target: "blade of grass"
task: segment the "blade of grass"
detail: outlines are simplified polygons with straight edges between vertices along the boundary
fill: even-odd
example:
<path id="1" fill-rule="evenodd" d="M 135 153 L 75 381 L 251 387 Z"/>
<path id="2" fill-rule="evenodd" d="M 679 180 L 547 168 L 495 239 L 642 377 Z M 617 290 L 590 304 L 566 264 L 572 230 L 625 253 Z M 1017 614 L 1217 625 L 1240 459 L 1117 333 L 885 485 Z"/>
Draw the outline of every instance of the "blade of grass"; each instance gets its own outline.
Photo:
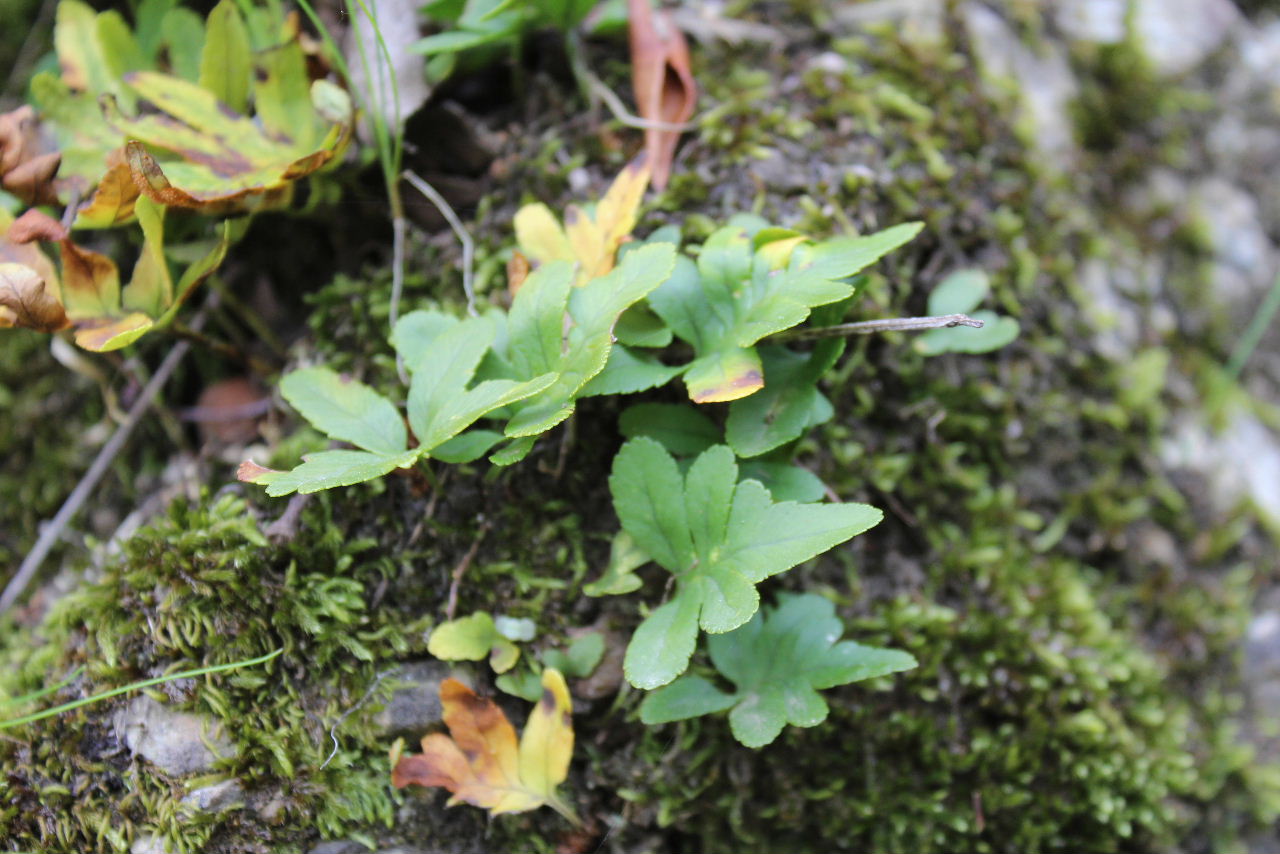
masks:
<path id="1" fill-rule="evenodd" d="M 1280 275 L 1278 275 L 1269 292 L 1234 349 L 1225 370 L 1232 379 L 1237 379 L 1248 360 L 1260 342 L 1268 327 L 1280 309 Z"/>
<path id="2" fill-rule="evenodd" d="M 403 118 L 400 114 L 399 86 L 392 57 L 375 15 L 364 0 L 357 0 L 357 6 L 372 28 L 383 62 L 378 64 L 377 78 L 370 72 L 370 64 L 363 40 L 358 34 L 355 40 L 364 77 L 369 89 L 368 93 L 352 90 L 372 126 L 378 157 L 391 210 L 393 231 L 392 290 L 388 324 L 393 330 L 398 319 L 398 309 L 403 289 L 406 233 L 407 226 L 399 184 L 404 142 Z M 353 79 L 343 54 L 309 0 L 299 0 L 300 6 L 320 35 L 331 55 L 332 61 L 350 85 Z M 389 86 L 395 117 L 394 133 L 388 129 L 384 107 L 382 80 L 384 69 Z M 397 371 L 403 383 L 408 381 L 402 357 L 397 353 Z M 360 27 L 359 21 L 355 18 L 351 26 Z"/>
<path id="3" fill-rule="evenodd" d="M 137 682 L 64 704 L 36 713 L 0 722 L 0 729 L 6 729 L 37 721 L 136 690 L 185 678 L 191 678 L 261 664 L 275 658 L 283 653 L 283 647 L 260 657 L 230 663 L 199 668 Z"/>
<path id="4" fill-rule="evenodd" d="M 83 671 L 84 667 L 78 667 L 63 680 L 55 684 L 24 695 L 0 701 L 0 708 L 7 708 L 13 706 L 19 706 L 56 692 L 71 682 Z"/>

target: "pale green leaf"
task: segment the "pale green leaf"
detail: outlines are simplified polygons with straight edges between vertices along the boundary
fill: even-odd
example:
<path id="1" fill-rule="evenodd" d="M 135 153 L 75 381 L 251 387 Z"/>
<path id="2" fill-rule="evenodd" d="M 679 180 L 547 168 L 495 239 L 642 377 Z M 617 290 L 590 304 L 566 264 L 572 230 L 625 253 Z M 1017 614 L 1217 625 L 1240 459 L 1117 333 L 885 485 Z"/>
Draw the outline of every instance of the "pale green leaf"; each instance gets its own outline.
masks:
<path id="1" fill-rule="evenodd" d="M 403 419 L 394 405 L 367 386 L 353 379 L 345 379 L 330 369 L 322 367 L 311 367 L 290 373 L 282 380 L 281 387 L 284 398 L 315 427 L 335 439 L 349 442 L 376 454 L 391 456 L 404 452 L 407 445 L 407 434 Z"/>
<path id="2" fill-rule="evenodd" d="M 378 478 L 397 468 L 408 467 L 418 458 L 415 450 L 392 455 L 353 450 L 328 450 L 307 455 L 301 465 L 288 472 L 268 472 L 255 477 L 251 482 L 266 485 L 268 496 L 277 497 L 296 492 L 311 493 L 326 489 L 354 484 Z"/>
<path id="3" fill-rule="evenodd" d="M 248 30 L 234 0 L 221 0 L 209 14 L 206 25 L 206 40 L 201 52 L 199 84 L 216 95 L 219 100 L 238 113 L 247 113 L 249 99 L 252 59 Z"/>

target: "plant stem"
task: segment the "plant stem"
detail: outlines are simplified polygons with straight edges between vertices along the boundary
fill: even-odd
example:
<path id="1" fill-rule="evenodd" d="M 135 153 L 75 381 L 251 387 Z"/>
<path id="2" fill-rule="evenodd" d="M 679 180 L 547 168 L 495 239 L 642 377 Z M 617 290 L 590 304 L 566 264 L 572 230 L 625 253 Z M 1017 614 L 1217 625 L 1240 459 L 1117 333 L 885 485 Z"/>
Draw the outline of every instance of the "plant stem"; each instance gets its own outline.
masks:
<path id="1" fill-rule="evenodd" d="M 834 326 L 788 330 L 768 337 L 772 341 L 809 341 L 863 334 L 903 331 L 914 331 L 961 326 L 976 328 L 983 328 L 984 322 L 962 314 L 948 314 L 950 315 L 880 319 L 842 324 Z"/>
<path id="2" fill-rule="evenodd" d="M 473 317 L 477 316 L 474 288 L 474 242 L 460 219 L 444 197 L 431 185 L 411 170 L 406 170 L 402 175 L 411 185 L 429 199 L 440 211 L 450 225 L 462 246 L 463 252 L 463 288 L 466 296 L 468 314 Z"/>
<path id="3" fill-rule="evenodd" d="M 1246 363 L 1260 342 L 1267 328 L 1280 308 L 1280 275 L 1278 275 L 1269 292 L 1234 349 L 1225 370 L 1232 379 L 1237 379 Z"/>

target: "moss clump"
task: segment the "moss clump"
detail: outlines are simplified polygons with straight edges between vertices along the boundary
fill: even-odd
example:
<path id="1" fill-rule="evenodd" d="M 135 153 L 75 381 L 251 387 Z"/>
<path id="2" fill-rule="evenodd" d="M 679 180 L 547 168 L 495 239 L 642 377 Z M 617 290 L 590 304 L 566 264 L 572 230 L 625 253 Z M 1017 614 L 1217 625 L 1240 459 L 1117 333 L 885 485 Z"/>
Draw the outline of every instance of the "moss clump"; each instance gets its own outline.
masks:
<path id="1" fill-rule="evenodd" d="M 1275 810 L 1274 774 L 1256 764 L 1230 728 L 1238 704 L 1232 662 L 1248 606 L 1249 523 L 1229 541 L 1170 566 L 1135 548 L 1143 525 L 1190 543 L 1203 523 L 1150 459 L 1149 444 L 1168 412 L 1159 388 L 1121 406 L 1134 378 L 1097 355 L 1071 296 L 1071 275 L 1099 238 L 1095 213 L 1079 198 L 1046 186 L 999 104 L 984 95 L 963 41 L 928 50 L 882 38 L 827 39 L 817 33 L 789 49 L 710 46 L 695 57 L 719 113 L 683 148 L 679 172 L 642 229 L 679 218 L 694 241 L 732 213 L 748 209 L 819 235 L 924 217 L 928 231 L 875 278 L 849 319 L 919 313 L 928 289 L 955 266 L 981 266 L 993 276 L 995 304 L 1022 319 L 1024 338 L 998 355 L 924 360 L 903 335 L 854 342 L 829 383 L 837 418 L 796 450 L 843 497 L 884 506 L 890 519 L 850 548 L 773 582 L 832 595 L 856 639 L 912 650 L 922 668 L 904 676 L 830 692 L 831 719 L 755 753 L 738 746 L 720 719 L 649 730 L 634 720 L 635 693 L 576 708 L 577 756 L 567 788 L 584 816 L 619 816 L 604 850 L 1118 851 L 1171 847 L 1222 851 Z M 326 767 L 330 726 L 360 701 L 386 662 L 420 655 L 423 618 L 440 614 L 457 560 L 484 535 L 459 590 L 459 614 L 479 608 L 535 618 L 543 646 L 569 627 L 610 620 L 625 636 L 659 592 L 586 601 L 579 585 L 599 569 L 615 526 L 605 482 L 615 438 L 616 403 L 586 400 L 562 449 L 553 437 L 517 468 L 444 467 L 315 498 L 290 545 L 265 544 L 246 504 L 228 496 L 180 507 L 137 537 L 33 631 L 11 635 L 0 687 L 16 693 L 86 665 L 61 700 L 175 669 L 242 659 L 284 647 L 270 666 L 166 687 L 167 701 L 225 720 L 240 751 L 217 770 L 245 782 L 244 809 L 191 819 L 176 809 L 184 787 L 120 751 L 108 722 L 115 704 L 44 722 L 0 746 L 9 786 L 0 815 L 0 836 L 14 848 L 117 851 L 152 833 L 179 851 L 299 851 L 319 836 L 351 835 L 386 846 L 447 838 L 463 849 L 554 851 L 565 826 L 549 813 L 488 819 L 467 807 L 441 814 L 438 792 L 407 795 L 394 817 L 384 752 L 362 706 L 338 730 L 342 747 Z M 546 110 L 500 152 L 511 171 L 484 202 L 475 229 L 481 270 L 498 270 L 521 197 L 581 201 L 567 176 L 588 158 L 597 190 L 628 156 L 591 128 Z M 313 296 L 311 325 L 322 359 L 381 388 L 399 387 L 385 335 L 389 276 L 338 279 Z M 402 313 L 423 294 L 457 306 L 458 276 L 411 282 Z M 457 251 L 417 248 L 411 269 L 456 268 Z M 775 3 L 745 13 L 791 34 L 801 28 Z M 814 56 L 833 51 L 797 73 L 794 58 Z M 495 272 L 483 297 L 501 299 Z"/>
<path id="2" fill-rule="evenodd" d="M 184 785 L 122 751 L 113 732 L 112 715 L 127 699 L 92 706 L 24 728 L 17 739 L 0 744 L 8 787 L 0 822 L 0 838 L 22 850 L 122 851 L 140 837 L 155 836 L 173 851 L 243 851 L 391 824 L 393 804 L 384 750 L 361 718 L 352 718 L 339 732 L 340 749 L 324 764 L 334 745 L 327 731 L 364 693 L 381 661 L 410 651 L 405 626 L 368 606 L 372 587 L 394 573 L 394 564 L 378 556 L 373 543 L 333 523 L 326 501 L 311 505 L 303 534 L 284 547 L 269 546 L 244 502 L 230 495 L 188 507 L 177 503 L 169 515 L 133 537 L 100 577 L 58 602 L 33 639 L 18 637 L 5 653 L 23 665 L 6 673 L 5 693 L 17 694 L 82 666 L 82 675 L 59 695 L 64 700 L 177 670 L 244 660 L 282 647 L 285 653 L 265 666 L 163 685 L 160 695 L 167 704 L 220 718 L 235 741 L 238 756 L 217 763 L 218 776 L 238 777 L 247 792 L 245 810 L 194 816 L 179 806 Z M 26 644 L 41 644 L 34 656 Z"/>
<path id="3" fill-rule="evenodd" d="M 857 640 L 909 649 L 921 662 L 920 669 L 872 687 L 832 692 L 832 715 L 820 730 L 791 730 L 747 765 L 732 749 L 722 721 L 686 727 L 674 737 L 679 750 L 671 756 L 669 732 L 652 733 L 628 760 L 635 766 L 661 769 L 657 780 L 637 778 L 626 796 L 655 820 L 695 837 L 691 850 L 926 851 L 1016 852 L 1154 850 L 1169 844 L 1182 817 L 1172 796 L 1186 795 L 1194 784 L 1193 758 L 1186 746 L 1186 708 L 1169 701 L 1158 666 L 1104 616 L 1090 592 L 1087 574 L 1070 562 L 1008 552 L 1008 544 L 958 539 L 920 592 L 886 601 L 850 629 Z M 936 603 L 944 587 L 969 589 L 953 608 Z"/>

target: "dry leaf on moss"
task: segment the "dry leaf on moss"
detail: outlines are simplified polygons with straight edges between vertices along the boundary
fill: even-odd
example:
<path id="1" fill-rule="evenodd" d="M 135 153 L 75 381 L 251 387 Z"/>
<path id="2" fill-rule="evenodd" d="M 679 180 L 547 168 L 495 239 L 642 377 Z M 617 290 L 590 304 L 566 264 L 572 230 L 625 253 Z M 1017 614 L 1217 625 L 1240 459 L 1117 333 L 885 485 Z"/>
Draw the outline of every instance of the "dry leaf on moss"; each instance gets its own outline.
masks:
<path id="1" fill-rule="evenodd" d="M 482 698 L 461 682 L 449 678 L 441 684 L 440 697 L 450 735 L 435 733 L 422 738 L 422 754 L 400 757 L 393 770 L 392 783 L 399 789 L 411 784 L 445 788 L 454 794 L 448 805 L 464 802 L 487 809 L 492 814 L 527 811 L 546 805 L 578 824 L 573 812 L 556 794 L 555 789 L 567 776 L 574 740 L 571 718 L 571 701 L 563 675 L 549 667 L 542 674 L 542 696 L 531 713 L 517 747 L 515 731 L 505 714 L 490 699 Z"/>

